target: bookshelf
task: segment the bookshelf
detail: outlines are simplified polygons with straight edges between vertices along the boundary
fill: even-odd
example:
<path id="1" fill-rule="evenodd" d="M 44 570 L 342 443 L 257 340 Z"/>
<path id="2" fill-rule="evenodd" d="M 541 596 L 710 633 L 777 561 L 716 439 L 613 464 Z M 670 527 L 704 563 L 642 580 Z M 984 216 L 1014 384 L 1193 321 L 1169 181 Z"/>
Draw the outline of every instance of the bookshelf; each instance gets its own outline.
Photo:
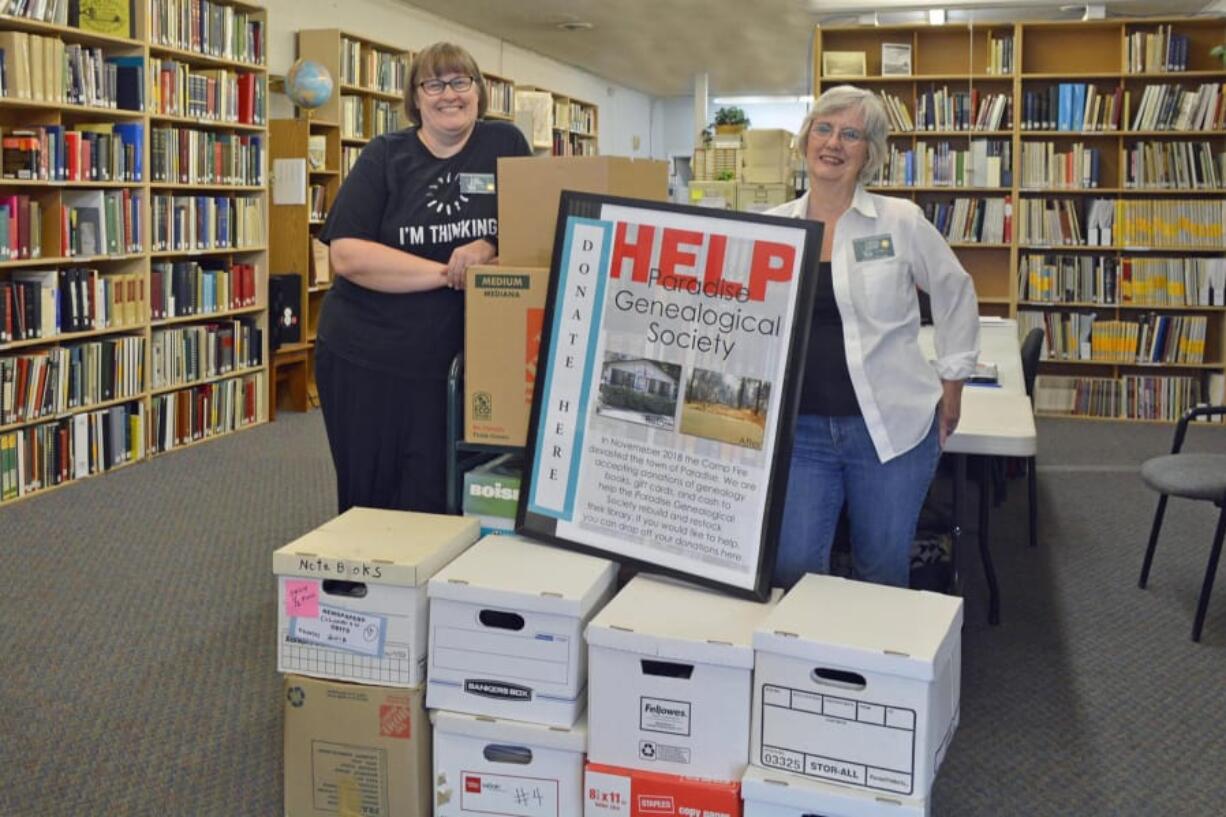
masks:
<path id="1" fill-rule="evenodd" d="M 1226 118 L 1226 71 L 1208 49 L 1226 40 L 1226 18 L 1161 18 L 836 28 L 818 27 L 813 56 L 816 93 L 841 83 L 861 84 L 886 98 L 892 124 L 888 169 L 870 190 L 909 198 L 954 228 L 943 231 L 975 282 L 982 314 L 1017 317 L 1021 331 L 1040 325 L 1049 331 L 1034 400 L 1040 414 L 1172 422 L 1193 403 L 1226 399 L 1226 268 Z M 866 77 L 823 76 L 823 54 L 832 51 L 864 52 Z M 882 43 L 909 44 L 912 55 L 911 76 L 882 76 Z M 958 229 L 982 207 L 987 221 L 1009 217 L 1008 235 L 968 235 Z"/>
<path id="2" fill-rule="evenodd" d="M 516 115 L 521 119 L 520 126 L 531 135 L 530 142 L 537 155 L 551 156 L 594 156 L 599 154 L 599 113 L 598 106 L 567 95 L 534 86 L 516 86 Z"/>
<path id="3" fill-rule="evenodd" d="M 0 100 L 0 131 L 5 157 L 0 187 L 0 336 L 0 506 L 265 421 L 264 381 L 267 375 L 266 70 L 263 64 L 267 11 L 240 1 L 213 3 L 197 29 L 179 27 L 184 0 L 153 0 L 130 4 L 130 19 L 105 32 L 84 30 L 69 21 L 67 4 L 39 9 L 46 19 L 0 14 L 0 37 L 6 82 Z M 209 28 L 239 33 L 227 42 L 209 40 Z M 89 90 L 92 69 L 100 72 L 102 94 Z"/>

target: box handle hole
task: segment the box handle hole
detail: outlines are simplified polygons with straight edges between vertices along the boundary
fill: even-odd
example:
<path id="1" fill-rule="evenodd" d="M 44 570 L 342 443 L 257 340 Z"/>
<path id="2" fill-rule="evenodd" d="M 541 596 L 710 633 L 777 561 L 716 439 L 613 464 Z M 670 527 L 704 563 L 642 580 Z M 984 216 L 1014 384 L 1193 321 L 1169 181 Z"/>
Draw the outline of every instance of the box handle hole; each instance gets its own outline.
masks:
<path id="1" fill-rule="evenodd" d="M 492 763 L 497 763 L 521 765 L 527 765 L 531 763 L 533 758 L 532 751 L 529 747 L 498 744 L 489 744 L 484 747 L 483 752 L 485 760 Z"/>
<path id="2" fill-rule="evenodd" d="M 812 670 L 811 677 L 816 683 L 828 685 L 851 690 L 863 690 L 866 686 L 866 681 L 863 675 L 850 671 L 819 667 Z"/>
<path id="3" fill-rule="evenodd" d="M 364 598 L 367 594 L 367 587 L 365 583 L 340 580 L 325 579 L 322 584 L 324 593 L 328 595 L 343 596 L 354 598 Z"/>
<path id="4" fill-rule="evenodd" d="M 641 659 L 642 674 L 647 675 L 672 678 L 678 678 L 687 680 L 691 678 L 694 668 L 693 664 L 687 664 L 655 660 Z"/>
<path id="5" fill-rule="evenodd" d="M 516 631 L 522 630 L 525 625 L 524 617 L 516 613 L 486 609 L 479 612 L 479 620 L 481 624 L 487 627 Z"/>

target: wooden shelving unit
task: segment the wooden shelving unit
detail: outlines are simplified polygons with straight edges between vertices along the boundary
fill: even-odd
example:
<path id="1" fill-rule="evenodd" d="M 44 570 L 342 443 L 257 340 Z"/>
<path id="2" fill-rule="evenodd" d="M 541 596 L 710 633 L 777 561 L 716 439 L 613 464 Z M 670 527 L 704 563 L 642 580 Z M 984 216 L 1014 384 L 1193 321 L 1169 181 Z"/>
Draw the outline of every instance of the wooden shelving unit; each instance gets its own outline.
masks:
<path id="1" fill-rule="evenodd" d="M 531 111 L 532 115 L 520 125 L 526 129 L 531 129 L 535 136 L 529 140 L 537 155 L 554 156 L 594 156 L 599 154 L 599 111 L 598 106 L 564 94 L 535 86 L 517 86 L 516 90 L 526 92 L 533 97 L 547 93 L 550 98 L 543 111 L 533 106 L 526 106 L 524 100 L 517 97 L 517 116 L 522 116 L 525 111 Z M 545 131 L 551 135 L 546 139 Z"/>

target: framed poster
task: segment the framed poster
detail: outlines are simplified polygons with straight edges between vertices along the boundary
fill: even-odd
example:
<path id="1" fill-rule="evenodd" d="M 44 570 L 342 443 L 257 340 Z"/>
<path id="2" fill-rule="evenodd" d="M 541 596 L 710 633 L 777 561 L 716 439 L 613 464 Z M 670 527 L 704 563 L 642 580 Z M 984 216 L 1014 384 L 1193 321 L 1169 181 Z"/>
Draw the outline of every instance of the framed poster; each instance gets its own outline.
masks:
<path id="1" fill-rule="evenodd" d="M 782 515 L 803 360 L 807 342 L 823 227 L 816 222 L 569 192 L 562 193 L 517 519 L 519 533 L 761 599 L 767 598 Z"/>
<path id="2" fill-rule="evenodd" d="M 866 52 L 838 51 L 822 51 L 823 77 L 866 77 Z"/>
<path id="3" fill-rule="evenodd" d="M 904 76 L 912 73 L 911 62 L 911 44 L 882 43 L 882 65 L 881 72 L 883 76 L 896 75 Z"/>

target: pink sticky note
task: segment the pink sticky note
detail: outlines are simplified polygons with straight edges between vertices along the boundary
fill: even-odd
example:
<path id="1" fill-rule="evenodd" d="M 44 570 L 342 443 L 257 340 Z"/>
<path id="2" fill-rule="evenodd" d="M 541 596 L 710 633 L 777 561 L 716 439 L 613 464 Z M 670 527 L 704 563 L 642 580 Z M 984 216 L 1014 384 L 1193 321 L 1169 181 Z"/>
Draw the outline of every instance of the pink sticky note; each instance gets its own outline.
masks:
<path id="1" fill-rule="evenodd" d="M 319 581 L 309 580 L 286 580 L 285 585 L 285 600 L 286 614 L 291 617 L 319 618 Z"/>

